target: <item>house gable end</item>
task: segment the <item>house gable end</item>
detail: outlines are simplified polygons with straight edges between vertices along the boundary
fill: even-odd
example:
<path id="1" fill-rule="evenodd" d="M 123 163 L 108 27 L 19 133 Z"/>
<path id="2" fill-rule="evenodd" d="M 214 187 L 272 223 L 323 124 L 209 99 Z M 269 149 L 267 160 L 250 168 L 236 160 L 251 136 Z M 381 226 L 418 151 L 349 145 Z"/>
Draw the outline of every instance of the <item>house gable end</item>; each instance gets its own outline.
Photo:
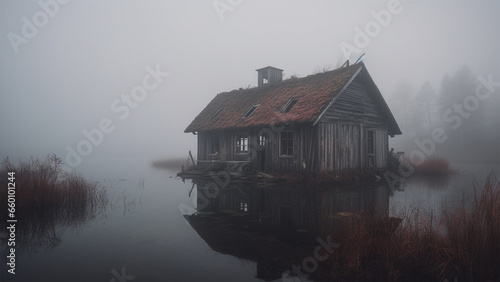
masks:
<path id="1" fill-rule="evenodd" d="M 350 85 L 338 97 L 333 105 L 326 111 L 321 120 L 323 122 L 338 122 L 354 124 L 362 124 L 369 127 L 386 129 L 387 125 L 387 122 L 377 100 L 367 87 L 365 86 L 359 76 L 350 83 Z"/>
<path id="2" fill-rule="evenodd" d="M 362 68 L 360 67 L 349 79 L 343 86 L 339 92 L 333 98 L 326 107 L 322 110 L 320 114 L 313 123 L 313 126 L 317 124 L 320 120 L 322 120 L 324 116 L 327 112 L 331 110 L 332 106 L 335 102 L 335 101 L 341 97 L 344 92 L 349 86 L 351 83 L 357 76 L 360 72 Z"/>
<path id="3" fill-rule="evenodd" d="M 339 122 L 355 124 L 362 124 L 369 127 L 386 129 L 389 135 L 401 134 L 400 130 L 394 118 L 383 97 L 367 71 L 365 67 L 356 72 L 348 83 L 337 96 L 333 99 L 331 103 L 317 121 L 328 122 Z"/>

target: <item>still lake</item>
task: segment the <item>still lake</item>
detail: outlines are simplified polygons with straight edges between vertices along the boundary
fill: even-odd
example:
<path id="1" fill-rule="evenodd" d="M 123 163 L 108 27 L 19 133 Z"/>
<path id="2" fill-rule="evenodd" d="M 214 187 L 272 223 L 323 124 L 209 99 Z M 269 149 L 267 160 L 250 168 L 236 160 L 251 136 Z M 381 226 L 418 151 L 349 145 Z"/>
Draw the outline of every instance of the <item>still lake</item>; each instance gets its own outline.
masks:
<path id="1" fill-rule="evenodd" d="M 203 214 L 210 215 L 214 207 L 212 202 L 202 203 L 199 198 L 203 191 L 203 183 L 190 194 L 193 185 L 189 179 L 184 182 L 175 177 L 175 172 L 153 168 L 150 160 L 123 158 L 89 158 L 77 169 L 85 178 L 99 182 L 108 192 L 110 205 L 103 213 L 81 225 L 56 228 L 57 243 L 50 247 L 42 246 L 28 252 L 17 253 L 16 260 L 16 275 L 6 273 L 5 242 L 0 248 L 2 252 L 2 263 L 0 276 L 2 281 L 249 281 L 280 280 L 282 273 L 286 271 L 279 262 L 280 248 L 269 247 L 277 256 L 267 265 L 268 260 L 261 260 L 254 254 L 246 254 L 237 250 L 241 242 L 229 242 L 224 247 L 224 241 L 232 235 L 218 233 L 216 224 L 211 230 L 209 221 L 203 221 Z M 455 163 L 451 165 L 460 172 L 448 178 L 429 181 L 416 179 L 408 180 L 403 183 L 401 191 L 390 191 L 380 187 L 371 187 L 365 196 L 364 187 L 357 187 L 350 191 L 333 191 L 306 195 L 294 192 L 265 189 L 237 188 L 217 195 L 226 202 L 217 206 L 234 218 L 243 213 L 249 213 L 258 208 L 258 217 L 253 217 L 251 222 L 260 224 L 265 221 L 270 226 L 287 226 L 297 229 L 315 230 L 321 227 L 323 220 L 311 220 L 311 216 L 330 218 L 347 213 L 353 213 L 366 206 L 376 212 L 387 212 L 392 216 L 397 216 L 398 212 L 418 208 L 427 215 L 438 215 L 444 200 L 449 207 L 459 204 L 464 196 L 470 197 L 475 181 L 482 187 L 489 172 L 493 170 L 500 171 L 500 163 Z M 201 202 L 203 206 L 202 217 L 188 217 Z M 330 206 L 318 213 L 313 207 L 326 204 Z M 225 222 L 222 226 L 232 226 Z M 244 228 L 251 228 L 249 223 Z M 228 248 L 234 243 L 236 247 Z"/>

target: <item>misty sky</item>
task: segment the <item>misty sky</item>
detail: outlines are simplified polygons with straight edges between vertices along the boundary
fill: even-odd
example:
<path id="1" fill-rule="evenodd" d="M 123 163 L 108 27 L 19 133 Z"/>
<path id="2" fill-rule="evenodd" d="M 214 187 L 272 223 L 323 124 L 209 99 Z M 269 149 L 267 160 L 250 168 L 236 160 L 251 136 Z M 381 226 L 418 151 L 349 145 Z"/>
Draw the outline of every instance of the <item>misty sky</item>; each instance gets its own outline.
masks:
<path id="1" fill-rule="evenodd" d="M 391 1 L 288 1 L 220 0 L 217 12 L 212 1 L 74 1 L 50 6 L 52 16 L 43 17 L 44 10 L 37 1 L 0 1 L 0 67 L 0 158 L 8 156 L 12 159 L 44 156 L 53 152 L 65 159 L 67 146 L 74 148 L 86 138 L 81 131 L 96 129 L 103 120 L 112 122 L 106 128 L 114 127 L 112 132 L 103 134 L 103 141 L 94 146 L 89 157 L 111 157 L 126 156 L 156 159 L 187 156 L 188 150 L 196 151 L 196 136 L 183 133 L 184 129 L 217 93 L 258 84 L 256 69 L 270 65 L 284 70 L 285 78 L 295 75 L 303 77 L 326 68 L 333 68 L 346 59 L 340 47 L 343 42 L 354 46 L 355 28 L 363 30 L 374 17 L 371 12 L 386 10 Z M 418 89 L 427 79 L 437 89 L 444 73 L 452 74 L 466 64 L 477 74 L 494 74 L 495 81 L 499 81 L 500 51 L 500 1 L 400 1 L 397 14 L 391 14 L 390 22 L 381 28 L 360 51 L 368 53 L 364 62 L 385 98 L 389 100 L 399 81 L 405 80 Z M 121 100 L 121 95 L 129 95 L 135 87 L 143 85 L 146 76 L 157 67 L 162 74 L 157 81 L 152 76 L 145 80 L 150 89 L 133 107 Z M 33 24 L 35 19 L 40 25 L 35 32 L 26 27 L 26 20 Z M 350 56 L 354 61 L 361 53 Z M 17 45 L 10 43 L 16 37 Z"/>

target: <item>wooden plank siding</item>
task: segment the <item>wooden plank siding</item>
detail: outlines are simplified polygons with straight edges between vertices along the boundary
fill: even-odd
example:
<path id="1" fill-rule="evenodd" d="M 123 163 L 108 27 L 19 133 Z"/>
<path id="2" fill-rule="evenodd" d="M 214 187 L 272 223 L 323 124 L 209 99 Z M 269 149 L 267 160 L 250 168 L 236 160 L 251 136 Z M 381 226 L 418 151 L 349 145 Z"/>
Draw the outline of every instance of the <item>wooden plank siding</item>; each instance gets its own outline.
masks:
<path id="1" fill-rule="evenodd" d="M 251 161 L 256 169 L 261 170 L 258 162 L 264 162 L 264 171 L 304 171 L 303 162 L 307 171 L 357 169 L 369 166 L 367 151 L 367 142 L 366 138 L 368 130 L 373 131 L 374 145 L 374 165 L 379 168 L 385 167 L 387 162 L 388 142 L 387 130 L 383 129 L 366 128 L 361 124 L 337 123 L 328 123 L 320 122 L 314 127 L 299 126 L 287 128 L 279 132 L 265 131 L 267 135 L 266 145 L 263 147 L 259 146 L 259 130 L 237 131 L 223 131 L 216 133 L 212 132 L 208 133 L 200 132 L 198 136 L 198 160 L 219 161 Z M 280 156 L 280 132 L 289 132 L 293 132 L 293 156 Z M 249 136 L 249 148 L 247 153 L 237 153 L 237 139 L 241 135 Z M 215 155 L 210 153 L 210 139 L 219 137 L 219 152 Z"/>
<path id="2" fill-rule="evenodd" d="M 375 130 L 375 135 L 374 133 L 375 141 L 375 166 L 378 168 L 384 168 L 387 166 L 388 148 L 388 134 L 386 130 Z"/>
<path id="3" fill-rule="evenodd" d="M 373 131 L 374 143 L 374 166 L 380 168 L 385 167 L 387 162 L 388 134 L 388 126 L 385 118 L 381 112 L 380 107 L 364 85 L 362 81 L 362 77 L 358 75 L 351 83 L 337 98 L 330 108 L 326 110 L 318 125 L 318 161 L 317 165 L 319 170 L 333 170 L 358 169 L 370 166 L 368 153 L 367 152 L 368 145 L 367 141 L 368 131 Z"/>
<path id="4" fill-rule="evenodd" d="M 198 132 L 198 160 L 209 161 L 251 161 L 255 168 L 259 168 L 262 156 L 264 165 L 266 171 L 300 171 L 304 169 L 302 163 L 306 163 L 306 168 L 310 167 L 313 168 L 313 157 L 316 149 L 313 145 L 313 140 L 315 128 L 303 126 L 290 126 L 273 131 L 269 128 L 227 131 L 209 132 Z M 293 156 L 280 156 L 280 142 L 281 132 L 293 132 Z M 237 153 L 237 140 L 240 135 L 248 136 L 249 140 L 249 148 L 247 153 Z M 219 152 L 215 155 L 210 153 L 210 143 L 211 138 L 218 138 L 219 146 Z M 259 135 L 264 133 L 267 135 L 265 146 L 260 146 L 259 141 Z"/>
<path id="5" fill-rule="evenodd" d="M 360 151 L 361 147 L 360 132 L 360 126 L 356 125 L 335 123 L 319 123 L 319 136 L 318 140 L 319 156 L 319 170 L 333 170 L 356 169 L 361 168 L 361 161 Z"/>
<path id="6" fill-rule="evenodd" d="M 331 107 L 325 111 L 325 113 L 321 119 L 321 122 L 339 122 L 357 124 L 363 124 L 364 127 L 387 129 L 387 123 L 385 118 L 380 109 L 380 107 L 373 96 L 369 95 L 367 89 L 361 81 L 362 77 L 357 77 L 337 98 Z"/>

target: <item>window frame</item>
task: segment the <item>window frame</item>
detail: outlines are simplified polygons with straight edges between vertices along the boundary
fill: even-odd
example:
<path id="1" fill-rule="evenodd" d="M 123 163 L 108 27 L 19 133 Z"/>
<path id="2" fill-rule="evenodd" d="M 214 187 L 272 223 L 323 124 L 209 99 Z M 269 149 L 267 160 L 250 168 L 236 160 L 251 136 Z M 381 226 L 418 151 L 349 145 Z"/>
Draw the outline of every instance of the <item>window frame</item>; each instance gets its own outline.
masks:
<path id="1" fill-rule="evenodd" d="M 247 154 L 249 151 L 249 135 L 247 134 L 239 134 L 237 135 L 236 144 L 236 153 L 239 154 Z M 243 143 L 242 145 L 242 141 L 244 141 Z"/>
<path id="2" fill-rule="evenodd" d="M 219 119 L 222 113 L 225 109 L 225 107 L 223 107 L 218 110 L 217 111 L 213 116 L 212 119 L 214 121 Z"/>
<path id="3" fill-rule="evenodd" d="M 256 104 L 254 105 L 247 110 L 242 117 L 242 119 L 245 119 L 251 117 L 255 112 L 260 105 L 261 104 Z"/>
<path id="4" fill-rule="evenodd" d="M 213 156 L 218 154 L 220 150 L 220 139 L 218 135 L 213 135 L 209 136 L 209 151 L 208 149 L 209 154 Z M 216 148 L 214 147 L 217 147 L 217 150 L 213 150 Z M 216 144 L 217 146 L 215 146 Z"/>
<path id="5" fill-rule="evenodd" d="M 269 141 L 269 137 L 267 133 L 264 133 L 259 135 L 259 146 L 262 148 L 266 147 Z"/>
<path id="6" fill-rule="evenodd" d="M 375 159 L 375 148 L 376 150 L 375 141 L 375 131 L 373 130 L 367 130 L 367 139 L 366 137 L 367 143 L 367 152 L 368 166 L 370 167 L 374 167 L 375 165 L 376 160 Z"/>
<path id="7" fill-rule="evenodd" d="M 287 113 L 295 106 L 299 99 L 294 97 L 295 98 L 290 98 L 282 107 L 279 112 L 282 113 Z M 287 109 L 288 107 L 288 111 Z"/>
<path id="8" fill-rule="evenodd" d="M 248 210 L 248 203 L 244 201 L 240 201 L 239 207 L 238 207 L 240 212 L 246 212 L 247 214 Z"/>
<path id="9" fill-rule="evenodd" d="M 375 148 L 374 139 L 375 132 L 372 130 L 368 130 L 367 133 L 367 154 L 375 154 Z"/>
<path id="10" fill-rule="evenodd" d="M 284 131 L 280 132 L 279 141 L 279 156 L 282 157 L 286 158 L 290 158 L 294 157 L 294 132 L 289 130 L 288 131 Z M 283 134 L 286 134 L 286 152 L 282 151 L 284 150 L 283 145 Z M 291 142 L 291 145 L 288 143 Z M 291 148 L 291 153 L 290 151 Z"/>

